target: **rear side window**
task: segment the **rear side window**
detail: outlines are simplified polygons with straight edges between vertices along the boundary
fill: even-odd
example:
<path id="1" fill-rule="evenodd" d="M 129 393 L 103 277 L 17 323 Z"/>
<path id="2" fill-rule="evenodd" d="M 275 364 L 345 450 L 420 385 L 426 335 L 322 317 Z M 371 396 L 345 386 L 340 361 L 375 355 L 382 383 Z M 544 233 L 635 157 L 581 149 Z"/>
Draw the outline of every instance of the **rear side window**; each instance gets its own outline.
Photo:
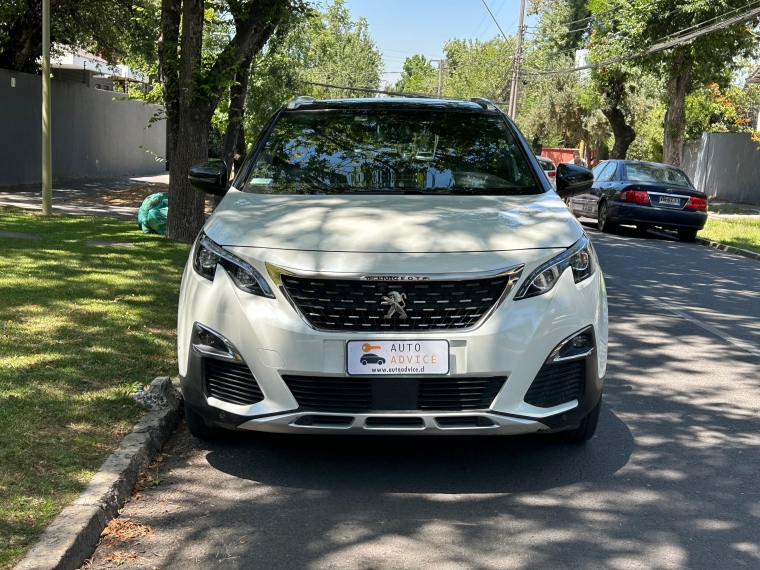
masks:
<path id="1" fill-rule="evenodd" d="M 601 173 L 598 180 L 603 181 L 610 181 L 614 180 L 616 173 L 617 167 L 617 163 L 609 162 L 606 167 Z"/>
<path id="2" fill-rule="evenodd" d="M 433 110 L 351 110 L 285 112 L 281 115 L 253 166 L 243 189 L 247 192 L 271 194 L 369 194 L 379 193 L 508 195 L 515 194 L 536 194 L 544 192 L 525 156 L 502 117 L 494 115 Z"/>

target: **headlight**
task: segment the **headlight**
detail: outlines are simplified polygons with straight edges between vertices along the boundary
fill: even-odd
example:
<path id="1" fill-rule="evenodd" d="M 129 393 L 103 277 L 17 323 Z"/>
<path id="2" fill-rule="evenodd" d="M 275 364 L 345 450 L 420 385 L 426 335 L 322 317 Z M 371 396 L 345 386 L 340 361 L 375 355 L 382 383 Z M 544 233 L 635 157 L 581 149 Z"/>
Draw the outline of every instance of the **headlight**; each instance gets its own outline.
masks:
<path id="1" fill-rule="evenodd" d="M 193 258 L 193 267 L 199 275 L 213 282 L 217 265 L 222 265 L 228 273 L 238 288 L 249 293 L 265 297 L 274 298 L 275 296 L 267 283 L 259 272 L 251 265 L 227 251 L 208 238 L 202 231 L 195 243 Z"/>
<path id="2" fill-rule="evenodd" d="M 572 270 L 574 281 L 578 283 L 590 277 L 595 272 L 595 256 L 590 242 L 585 235 L 567 250 L 539 267 L 529 275 L 520 288 L 515 296 L 515 300 L 541 295 L 551 290 L 559 279 L 561 275 L 569 266 Z"/>

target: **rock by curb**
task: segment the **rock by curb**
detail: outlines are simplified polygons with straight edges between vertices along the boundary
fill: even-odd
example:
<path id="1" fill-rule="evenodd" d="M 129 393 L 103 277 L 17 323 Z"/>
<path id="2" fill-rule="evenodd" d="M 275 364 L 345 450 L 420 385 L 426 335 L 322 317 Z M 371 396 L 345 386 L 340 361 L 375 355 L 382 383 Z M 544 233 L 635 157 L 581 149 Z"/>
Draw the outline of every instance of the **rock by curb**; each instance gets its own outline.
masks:
<path id="1" fill-rule="evenodd" d="M 61 512 L 48 527 L 40 539 L 13 570 L 74 570 L 80 567 L 95 549 L 101 533 L 111 519 L 117 515 L 126 498 L 130 496 L 140 473 L 169 438 L 175 427 L 180 416 L 182 401 L 178 388 L 174 386 L 168 377 L 159 377 L 152 382 L 148 392 L 152 393 L 151 402 L 151 411 L 141 418 L 131 433 L 125 437 L 118 449 L 107 459 L 77 500 Z"/>

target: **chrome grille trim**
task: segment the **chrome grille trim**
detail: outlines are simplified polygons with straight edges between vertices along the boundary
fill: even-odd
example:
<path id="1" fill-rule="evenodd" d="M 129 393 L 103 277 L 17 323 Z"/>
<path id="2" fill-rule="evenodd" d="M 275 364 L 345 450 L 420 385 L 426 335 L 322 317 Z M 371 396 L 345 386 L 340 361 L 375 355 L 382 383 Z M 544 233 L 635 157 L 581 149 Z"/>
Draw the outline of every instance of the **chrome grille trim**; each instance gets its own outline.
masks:
<path id="1" fill-rule="evenodd" d="M 407 283 L 411 286 L 427 283 L 445 281 L 467 281 L 506 277 L 507 282 L 502 292 L 491 306 L 479 314 L 471 315 L 471 319 L 477 317 L 477 321 L 470 326 L 459 328 L 454 327 L 448 328 L 439 327 L 419 328 L 406 327 L 389 330 L 374 328 L 351 329 L 343 327 L 339 328 L 324 328 L 315 325 L 303 311 L 300 305 L 293 297 L 283 282 L 283 278 L 289 276 L 298 279 L 312 279 L 343 281 L 354 281 L 357 286 L 361 284 L 371 287 L 387 281 L 365 280 L 367 274 L 355 272 L 349 273 L 325 272 L 295 270 L 266 263 L 267 273 L 299 316 L 310 328 L 322 332 L 345 334 L 440 334 L 441 330 L 450 331 L 467 332 L 479 328 L 504 301 L 520 279 L 524 268 L 524 264 L 483 272 L 435 274 L 426 275 L 424 280 L 419 279 L 419 275 L 407 275 L 415 278 L 405 282 L 403 273 L 386 282 L 392 284 Z M 360 307 L 356 312 L 364 312 L 376 303 L 371 300 L 365 302 L 366 307 Z M 414 302 L 407 303 L 407 309 L 413 309 Z M 413 322 L 417 317 L 410 317 L 408 322 Z M 380 316 L 370 318 L 380 320 Z M 423 312 L 434 310 L 426 308 Z"/>

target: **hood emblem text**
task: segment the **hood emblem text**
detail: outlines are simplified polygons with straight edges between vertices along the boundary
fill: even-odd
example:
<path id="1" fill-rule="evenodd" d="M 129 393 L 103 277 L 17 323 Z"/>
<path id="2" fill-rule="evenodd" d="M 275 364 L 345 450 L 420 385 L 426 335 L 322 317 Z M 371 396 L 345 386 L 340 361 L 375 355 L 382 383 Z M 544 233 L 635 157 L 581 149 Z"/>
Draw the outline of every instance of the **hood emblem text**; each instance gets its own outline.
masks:
<path id="1" fill-rule="evenodd" d="M 406 319 L 408 314 L 404 311 L 406 295 L 405 293 L 400 293 L 397 291 L 390 291 L 387 297 L 383 295 L 381 305 L 390 305 L 390 310 L 384 317 L 384 319 L 390 319 L 394 314 L 398 313 L 400 319 Z"/>
<path id="2" fill-rule="evenodd" d="M 431 278 L 424 276 L 411 276 L 407 275 L 401 276 L 389 276 L 373 275 L 363 276 L 362 280 L 373 281 L 427 281 Z"/>

